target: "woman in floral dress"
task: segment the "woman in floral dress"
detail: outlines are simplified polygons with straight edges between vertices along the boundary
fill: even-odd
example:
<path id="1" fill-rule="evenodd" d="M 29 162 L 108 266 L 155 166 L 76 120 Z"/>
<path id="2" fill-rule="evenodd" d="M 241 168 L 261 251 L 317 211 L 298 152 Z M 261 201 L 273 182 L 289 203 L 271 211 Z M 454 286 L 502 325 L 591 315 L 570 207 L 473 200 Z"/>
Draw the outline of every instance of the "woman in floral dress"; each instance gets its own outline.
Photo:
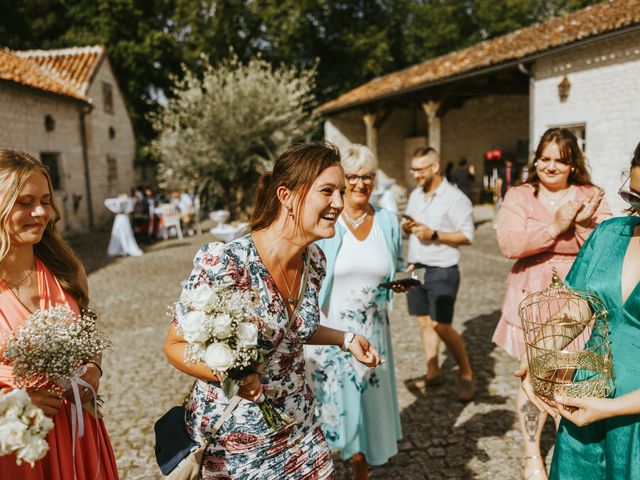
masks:
<path id="1" fill-rule="evenodd" d="M 203 364 L 186 364 L 184 357 L 185 342 L 172 324 L 165 345 L 165 352 L 175 367 L 198 379 L 187 404 L 187 428 L 194 440 L 205 438 L 210 441 L 202 461 L 202 478 L 273 480 L 280 479 L 318 479 L 333 478 L 333 466 L 327 445 L 315 414 L 314 398 L 306 382 L 303 349 L 305 343 L 343 346 L 365 365 L 373 367 L 381 362 L 379 355 L 363 336 L 319 326 L 318 295 L 325 268 L 324 254 L 312 242 L 334 235 L 336 221 L 343 207 L 344 178 L 337 149 L 323 145 L 301 145 L 290 148 L 277 159 L 272 173 L 264 176 L 259 187 L 251 225 L 251 234 L 227 244 L 208 244 L 199 251 L 194 261 L 195 267 L 184 288 L 186 293 L 204 284 L 210 286 L 233 285 L 240 288 L 250 287 L 258 291 L 260 300 L 257 316 L 263 320 L 260 326 L 259 347 L 265 359 L 264 369 L 258 374 L 249 375 L 241 385 L 237 395 L 242 399 L 215 435 L 210 434 L 211 429 L 231 401 L 224 394 L 217 377 Z M 276 433 L 266 425 L 257 403 L 266 397 L 289 424 Z"/>
<path id="2" fill-rule="evenodd" d="M 347 187 L 344 199 L 345 207 L 336 227 L 336 236 L 317 242 L 327 256 L 327 277 L 319 294 L 323 325 L 356 331 L 370 340 L 387 363 L 374 370 L 367 368 L 335 347 L 306 346 L 307 370 L 317 402 L 324 432 L 331 450 L 338 449 L 343 460 L 352 459 L 355 480 L 368 479 L 368 465 L 382 465 L 397 453 L 397 442 L 402 436 L 396 388 L 395 374 L 387 307 L 392 295 L 391 291 L 378 286 L 382 282 L 390 280 L 396 271 L 404 268 L 402 257 L 402 237 L 396 215 L 383 209 L 372 207 L 369 203 L 378 162 L 370 149 L 361 145 L 353 145 L 344 152 L 342 161 Z"/>

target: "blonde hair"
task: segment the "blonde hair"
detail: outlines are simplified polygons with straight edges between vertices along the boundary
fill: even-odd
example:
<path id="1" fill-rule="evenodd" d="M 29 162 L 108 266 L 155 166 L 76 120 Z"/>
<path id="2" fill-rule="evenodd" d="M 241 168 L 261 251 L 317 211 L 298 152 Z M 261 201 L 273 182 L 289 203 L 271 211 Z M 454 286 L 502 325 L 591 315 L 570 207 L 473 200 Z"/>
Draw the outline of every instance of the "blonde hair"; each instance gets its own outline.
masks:
<path id="1" fill-rule="evenodd" d="M 0 149 L 0 263 L 6 257 L 11 247 L 11 242 L 8 232 L 8 226 L 9 216 L 20 192 L 33 173 L 40 173 L 45 176 L 51 193 L 51 206 L 55 214 L 47 225 L 40 241 L 34 245 L 34 253 L 56 277 L 62 288 L 74 297 L 82 310 L 87 310 L 89 301 L 87 292 L 81 279 L 82 266 L 80 261 L 68 244 L 57 231 L 56 224 L 61 218 L 60 211 L 53 197 L 53 187 L 47 167 L 27 153 L 10 149 Z"/>
<path id="2" fill-rule="evenodd" d="M 353 144 L 346 148 L 342 156 L 342 166 L 346 173 L 355 173 L 361 168 L 370 172 L 375 173 L 378 167 L 378 162 L 373 152 L 366 146 L 359 144 Z"/>

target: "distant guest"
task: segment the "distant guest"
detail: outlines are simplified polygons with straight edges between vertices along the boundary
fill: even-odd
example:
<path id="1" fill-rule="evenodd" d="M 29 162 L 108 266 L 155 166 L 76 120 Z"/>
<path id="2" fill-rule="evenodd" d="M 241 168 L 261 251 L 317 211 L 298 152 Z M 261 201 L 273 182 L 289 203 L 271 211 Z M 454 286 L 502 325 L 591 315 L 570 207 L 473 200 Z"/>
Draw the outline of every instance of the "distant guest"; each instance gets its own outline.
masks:
<path id="1" fill-rule="evenodd" d="M 467 158 L 463 158 L 458 162 L 458 166 L 453 170 L 452 175 L 453 183 L 469 198 L 471 198 L 471 185 L 474 181 L 475 177 L 475 171 L 474 166 L 469 164 Z"/>

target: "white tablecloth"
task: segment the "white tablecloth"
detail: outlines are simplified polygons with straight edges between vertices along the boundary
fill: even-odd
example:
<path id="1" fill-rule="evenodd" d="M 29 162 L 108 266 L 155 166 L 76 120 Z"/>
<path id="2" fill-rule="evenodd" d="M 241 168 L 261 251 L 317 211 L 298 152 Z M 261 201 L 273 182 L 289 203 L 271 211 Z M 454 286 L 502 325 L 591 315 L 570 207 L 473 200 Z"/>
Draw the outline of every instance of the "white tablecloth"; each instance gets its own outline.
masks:
<path id="1" fill-rule="evenodd" d="M 133 210 L 133 200 L 129 198 L 124 199 L 116 198 L 105 199 L 105 206 L 111 211 L 116 214 L 111 232 L 111 236 L 107 252 L 109 256 L 121 256 L 125 255 L 136 256 L 142 256 L 143 252 L 139 247 L 135 239 L 128 214 Z"/>

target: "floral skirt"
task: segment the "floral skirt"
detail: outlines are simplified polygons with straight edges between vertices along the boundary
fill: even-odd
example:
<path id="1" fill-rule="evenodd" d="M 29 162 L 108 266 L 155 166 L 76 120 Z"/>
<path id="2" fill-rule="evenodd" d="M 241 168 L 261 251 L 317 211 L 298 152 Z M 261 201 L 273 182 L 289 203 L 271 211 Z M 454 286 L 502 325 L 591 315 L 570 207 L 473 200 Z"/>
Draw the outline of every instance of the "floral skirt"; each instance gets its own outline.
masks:
<path id="1" fill-rule="evenodd" d="M 308 414 L 297 417 L 297 422 L 274 434 L 267 426 L 256 403 L 242 400 L 217 433 L 211 436 L 207 433 L 225 409 L 228 402 L 219 388 L 197 381 L 187 405 L 187 428 L 194 439 L 201 439 L 203 435 L 210 439 L 210 443 L 203 457 L 201 474 L 203 479 L 276 480 L 284 479 L 311 480 L 334 479 L 333 463 L 323 432 L 314 414 L 313 401 Z M 290 394 L 286 400 L 297 403 L 298 397 L 311 395 L 305 385 L 304 391 Z M 280 404 L 274 401 L 275 408 L 281 412 Z M 299 398 L 301 405 L 306 403 Z"/>

